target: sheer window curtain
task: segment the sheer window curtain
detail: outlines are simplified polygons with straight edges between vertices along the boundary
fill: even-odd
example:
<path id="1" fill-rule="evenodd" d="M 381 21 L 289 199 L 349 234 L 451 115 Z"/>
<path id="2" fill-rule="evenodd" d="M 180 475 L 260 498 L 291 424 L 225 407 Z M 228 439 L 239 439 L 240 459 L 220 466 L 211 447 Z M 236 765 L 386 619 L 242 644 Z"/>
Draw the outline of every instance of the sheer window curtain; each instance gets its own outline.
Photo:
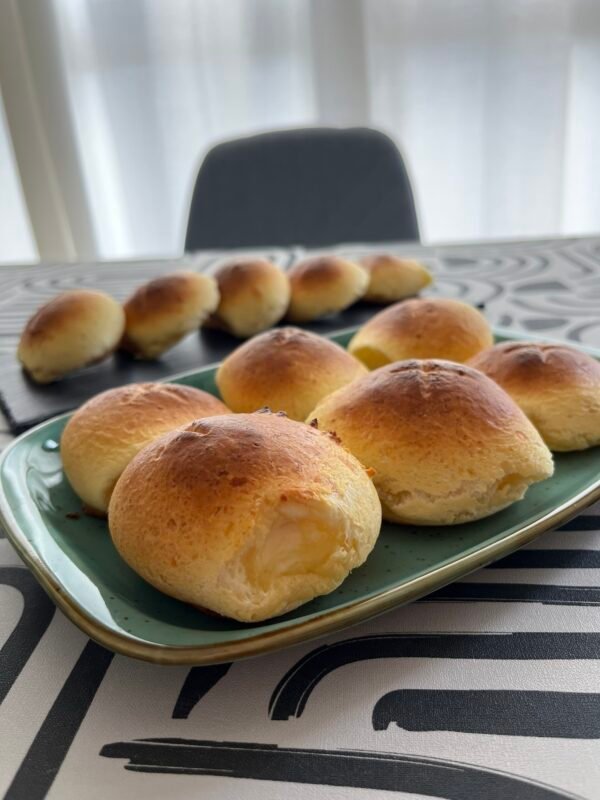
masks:
<path id="1" fill-rule="evenodd" d="M 600 15 L 598 0 L 494 0 L 485 3 L 474 0 L 365 0 L 371 123 L 396 133 L 404 145 L 420 198 L 425 235 L 436 240 L 529 236 L 596 231 L 600 229 Z"/>
<path id="2" fill-rule="evenodd" d="M 395 137 L 407 159 L 415 186 L 423 239 L 441 241 L 598 232 L 600 222 L 600 3 L 592 0 L 253 0 L 22 0 L 28 11 L 38 6 L 52 16 L 57 72 L 62 82 L 66 112 L 62 116 L 74 143 L 72 156 L 77 163 L 67 177 L 78 175 L 85 203 L 72 203 L 75 211 L 86 205 L 91 231 L 87 256 L 106 258 L 177 254 L 182 247 L 189 196 L 200 159 L 216 141 L 265 129 L 321 124 L 372 125 Z M 58 177 L 68 153 L 55 158 Z"/>
<path id="3" fill-rule="evenodd" d="M 106 257 L 177 253 L 183 240 L 189 196 L 201 156 L 213 142 L 256 130 L 315 123 L 310 65 L 310 44 L 304 0 L 171 0 L 91 0 L 54 0 L 79 148 L 101 255 Z"/>
<path id="4" fill-rule="evenodd" d="M 28 262 L 37 260 L 37 251 L 26 208 L 21 186 L 15 165 L 13 150 L 6 123 L 2 98 L 0 94 L 0 262 Z"/>

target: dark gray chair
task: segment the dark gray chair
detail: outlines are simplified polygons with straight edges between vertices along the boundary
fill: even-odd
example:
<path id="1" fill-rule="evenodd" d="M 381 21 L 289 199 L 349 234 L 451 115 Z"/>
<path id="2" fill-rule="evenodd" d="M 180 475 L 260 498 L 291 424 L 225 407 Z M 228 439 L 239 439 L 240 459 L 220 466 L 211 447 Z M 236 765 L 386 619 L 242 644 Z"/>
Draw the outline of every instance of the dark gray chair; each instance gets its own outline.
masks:
<path id="1" fill-rule="evenodd" d="M 332 245 L 342 242 L 412 241 L 420 239 L 411 185 L 401 155 L 392 140 L 378 131 L 364 128 L 341 129 L 315 128 L 273 132 L 222 143 L 210 150 L 200 168 L 192 198 L 185 245 L 186 251 L 217 248 L 305 245 L 315 247 Z"/>

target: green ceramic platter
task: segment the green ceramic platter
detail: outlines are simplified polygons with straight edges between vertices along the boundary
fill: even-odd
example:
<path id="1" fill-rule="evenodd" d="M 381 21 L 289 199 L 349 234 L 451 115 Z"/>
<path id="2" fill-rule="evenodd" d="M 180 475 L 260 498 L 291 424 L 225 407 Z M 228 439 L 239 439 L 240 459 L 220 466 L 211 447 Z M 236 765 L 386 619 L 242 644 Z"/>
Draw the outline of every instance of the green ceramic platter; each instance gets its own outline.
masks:
<path id="1" fill-rule="evenodd" d="M 94 639 L 112 650 L 159 663 L 204 664 L 232 660 L 274 650 L 343 628 L 424 595 L 508 553 L 569 518 L 600 497 L 600 448 L 556 456 L 555 476 L 531 488 L 523 501 L 484 520 L 449 528 L 420 528 L 384 523 L 378 543 L 366 563 L 352 574 L 335 593 L 315 600 L 280 618 L 252 625 L 209 616 L 164 595 L 145 583 L 121 560 L 111 542 L 105 521 L 82 515 L 72 518 L 71 512 L 79 512 L 81 505 L 63 475 L 58 442 L 69 415 L 63 415 L 40 425 L 21 436 L 10 445 L 0 459 L 0 515 L 12 543 L 38 580 L 67 616 Z M 172 378 L 216 394 L 215 366 Z M 342 331 L 331 338 L 345 346 L 353 331 Z M 517 337 L 498 331 L 497 340 Z"/>

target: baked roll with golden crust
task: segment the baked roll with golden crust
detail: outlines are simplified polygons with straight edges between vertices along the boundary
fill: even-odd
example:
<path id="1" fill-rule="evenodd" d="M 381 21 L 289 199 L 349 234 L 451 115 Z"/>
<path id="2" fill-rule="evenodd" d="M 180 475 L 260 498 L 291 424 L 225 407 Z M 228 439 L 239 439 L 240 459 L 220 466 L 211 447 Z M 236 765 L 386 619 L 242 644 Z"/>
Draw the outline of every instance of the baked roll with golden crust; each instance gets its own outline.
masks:
<path id="1" fill-rule="evenodd" d="M 360 260 L 360 264 L 367 269 L 369 276 L 369 283 L 364 299 L 374 303 L 392 303 L 416 295 L 423 289 L 433 282 L 433 277 L 423 264 L 413 259 L 402 258 L 389 254 L 378 254 L 365 257 Z"/>
<path id="2" fill-rule="evenodd" d="M 138 288 L 124 304 L 126 319 L 125 335 L 121 346 L 139 358 L 148 359 L 157 358 L 187 335 L 198 329 L 203 322 L 217 307 L 219 300 L 219 293 L 215 280 L 210 276 L 189 271 L 179 271 L 150 281 Z"/>
<path id="3" fill-rule="evenodd" d="M 534 427 L 512 399 L 493 381 L 471 367 L 441 360 L 408 360 L 378 369 L 325 398 L 310 415 L 322 430 L 333 432 L 362 463 L 376 470 L 373 479 L 383 505 L 383 516 L 390 521 L 421 525 L 449 525 L 484 518 L 522 498 L 529 485 L 553 475 L 552 455 Z"/>
<path id="4" fill-rule="evenodd" d="M 287 318 L 293 322 L 307 322 L 343 310 L 364 296 L 369 282 L 369 276 L 365 268 L 354 262 L 334 255 L 307 258 L 297 263 L 288 272 L 291 288 L 291 297 Z"/>
<path id="5" fill-rule="evenodd" d="M 92 398 L 79 408 L 68 421 L 61 438 L 60 449 L 65 474 L 73 489 L 91 511 L 101 514 L 106 513 L 111 493 L 120 474 L 137 452 L 160 435 L 201 417 L 230 413 L 220 400 L 204 391 L 183 385 L 164 383 L 138 383 L 111 389 Z"/>
<path id="6" fill-rule="evenodd" d="M 285 327 L 265 332 L 251 339 L 240 346 L 223 361 L 217 373 L 216 380 L 221 396 L 229 407 L 236 412 L 251 412 L 267 406 L 273 411 L 284 411 L 290 419 L 303 421 L 320 400 L 330 393 L 367 373 L 366 368 L 341 347 L 333 342 L 310 332 L 291 327 Z"/>
<path id="7" fill-rule="evenodd" d="M 349 344 L 348 350 L 371 370 L 396 361 L 411 359 L 439 358 L 459 362 L 465 362 L 477 353 L 493 344 L 492 331 L 484 316 L 473 307 L 457 300 L 442 298 L 417 298 L 398 303 L 380 312 L 361 327 Z"/>
<path id="8" fill-rule="evenodd" d="M 103 292 L 90 290 L 71 290 L 63 293 L 41 306 L 27 323 L 20 339 L 17 355 L 27 373 L 38 383 L 48 383 L 60 378 L 72 371 L 103 360 L 112 354 L 118 345 L 123 334 L 125 318 L 121 304 Z"/>
<path id="9" fill-rule="evenodd" d="M 470 360 L 470 365 L 486 374 L 503 388 L 521 408 L 536 427 L 550 449 L 556 451 L 572 451 L 600 445 L 600 363 L 588 354 L 566 345 L 528 342 L 504 342 L 484 351 Z"/>
<path id="10" fill-rule="evenodd" d="M 205 326 L 220 328 L 240 338 L 248 338 L 271 327 L 281 320 L 287 310 L 290 297 L 290 287 L 287 275 L 276 265 L 265 259 L 243 259 L 221 266 L 213 273 L 219 287 L 220 301 L 217 309 L 207 322 Z"/>
<path id="11" fill-rule="evenodd" d="M 245 622 L 255 622 L 286 613 L 312 599 L 335 590 L 353 569 L 363 563 L 375 544 L 380 529 L 381 507 L 371 480 L 359 462 L 328 435 L 279 415 L 260 413 L 207 418 L 165 435 L 141 451 L 123 472 L 112 495 L 109 510 L 109 526 L 114 545 L 126 562 L 142 577 L 162 592 L 207 610 Z"/>

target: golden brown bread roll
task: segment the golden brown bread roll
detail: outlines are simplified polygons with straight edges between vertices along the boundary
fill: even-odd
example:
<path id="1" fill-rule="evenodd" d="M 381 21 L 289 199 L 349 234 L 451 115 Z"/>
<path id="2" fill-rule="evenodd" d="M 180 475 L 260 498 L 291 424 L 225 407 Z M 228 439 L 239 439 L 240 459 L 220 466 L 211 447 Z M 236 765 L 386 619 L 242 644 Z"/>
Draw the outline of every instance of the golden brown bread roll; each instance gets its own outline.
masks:
<path id="1" fill-rule="evenodd" d="M 57 379 L 72 371 L 102 360 L 110 355 L 116 348 L 123 333 L 125 320 L 122 306 L 110 296 L 100 291 L 84 290 L 72 290 L 59 295 L 40 307 L 26 325 L 19 342 L 17 354 L 20 362 L 33 379 L 40 383 L 47 383 Z"/>
<path id="2" fill-rule="evenodd" d="M 164 383 L 140 383 L 127 385 L 106 391 L 89 400 L 75 412 L 66 425 L 61 438 L 61 455 L 65 473 L 72 487 L 90 510 L 101 513 L 106 512 L 113 488 L 122 471 L 137 452 L 160 435 L 201 417 L 230 413 L 225 405 L 215 397 L 203 391 L 188 386 Z"/>
<path id="3" fill-rule="evenodd" d="M 286 327 L 265 332 L 243 344 L 225 359 L 217 373 L 216 380 L 221 396 L 234 412 L 251 412 L 266 406 L 273 411 L 283 411 L 292 419 L 302 421 L 323 397 L 366 373 L 366 368 L 341 347 L 329 340 L 298 328 Z"/>
<path id="4" fill-rule="evenodd" d="M 210 276 L 189 271 L 179 271 L 150 281 L 138 288 L 124 304 L 126 319 L 125 335 L 122 342 L 122 347 L 140 358 L 149 359 L 156 358 L 179 342 L 186 335 L 199 328 L 201 324 L 217 307 L 219 300 L 219 294 L 215 280 Z"/>
<path id="5" fill-rule="evenodd" d="M 482 373 L 467 366 L 440 360 L 412 360 L 388 365 L 339 390 L 320 403 L 309 417 L 317 419 L 319 428 L 336 434 L 342 442 L 362 463 L 375 470 L 374 481 L 382 503 L 384 518 L 402 523 L 447 525 L 466 522 L 487 516 L 522 498 L 529 484 L 548 478 L 553 472 L 552 456 L 534 427 L 507 394 Z"/>
<path id="6" fill-rule="evenodd" d="M 274 325 L 283 318 L 288 306 L 290 297 L 290 289 L 288 277 L 278 266 L 265 259 L 245 259 L 226 264 L 218 268 L 214 273 L 220 291 L 220 300 L 217 310 L 207 321 L 206 326 L 220 328 L 240 338 L 248 338 Z"/>
<path id="7" fill-rule="evenodd" d="M 334 591 L 353 569 L 363 563 L 375 544 L 380 529 L 381 507 L 372 483 L 360 463 L 330 437 L 303 424 L 269 413 L 215 417 L 197 421 L 178 431 L 167 434 L 140 452 L 124 471 L 113 493 L 109 510 L 109 524 L 113 542 L 126 563 L 158 589 L 181 600 L 240 621 L 254 622 L 285 613 L 320 595 Z"/>
<path id="8" fill-rule="evenodd" d="M 389 254 L 378 254 L 361 259 L 360 264 L 367 269 L 369 276 L 369 284 L 364 299 L 376 303 L 392 303 L 416 295 L 424 288 L 432 283 L 433 278 L 430 272 L 417 260 L 402 258 Z"/>
<path id="9" fill-rule="evenodd" d="M 523 342 L 504 342 L 484 351 L 470 360 L 470 365 L 486 374 L 507 391 L 536 427 L 550 449 L 556 451 L 580 450 L 600 444 L 600 363 L 589 355 L 566 345 Z"/>
<path id="10" fill-rule="evenodd" d="M 459 362 L 465 362 L 477 353 L 493 344 L 493 336 L 489 325 L 481 313 L 471 306 L 457 300 L 441 298 L 419 298 L 398 303 L 378 313 L 362 327 L 352 339 L 347 349 L 368 367 L 372 369 L 397 361 L 413 358 L 439 358 Z"/>
<path id="11" fill-rule="evenodd" d="M 305 259 L 294 265 L 288 272 L 291 288 L 291 298 L 287 316 L 290 321 L 299 322 L 313 320 L 343 310 L 364 296 L 370 279 L 365 268 L 354 262 L 335 256 L 319 256 Z"/>

